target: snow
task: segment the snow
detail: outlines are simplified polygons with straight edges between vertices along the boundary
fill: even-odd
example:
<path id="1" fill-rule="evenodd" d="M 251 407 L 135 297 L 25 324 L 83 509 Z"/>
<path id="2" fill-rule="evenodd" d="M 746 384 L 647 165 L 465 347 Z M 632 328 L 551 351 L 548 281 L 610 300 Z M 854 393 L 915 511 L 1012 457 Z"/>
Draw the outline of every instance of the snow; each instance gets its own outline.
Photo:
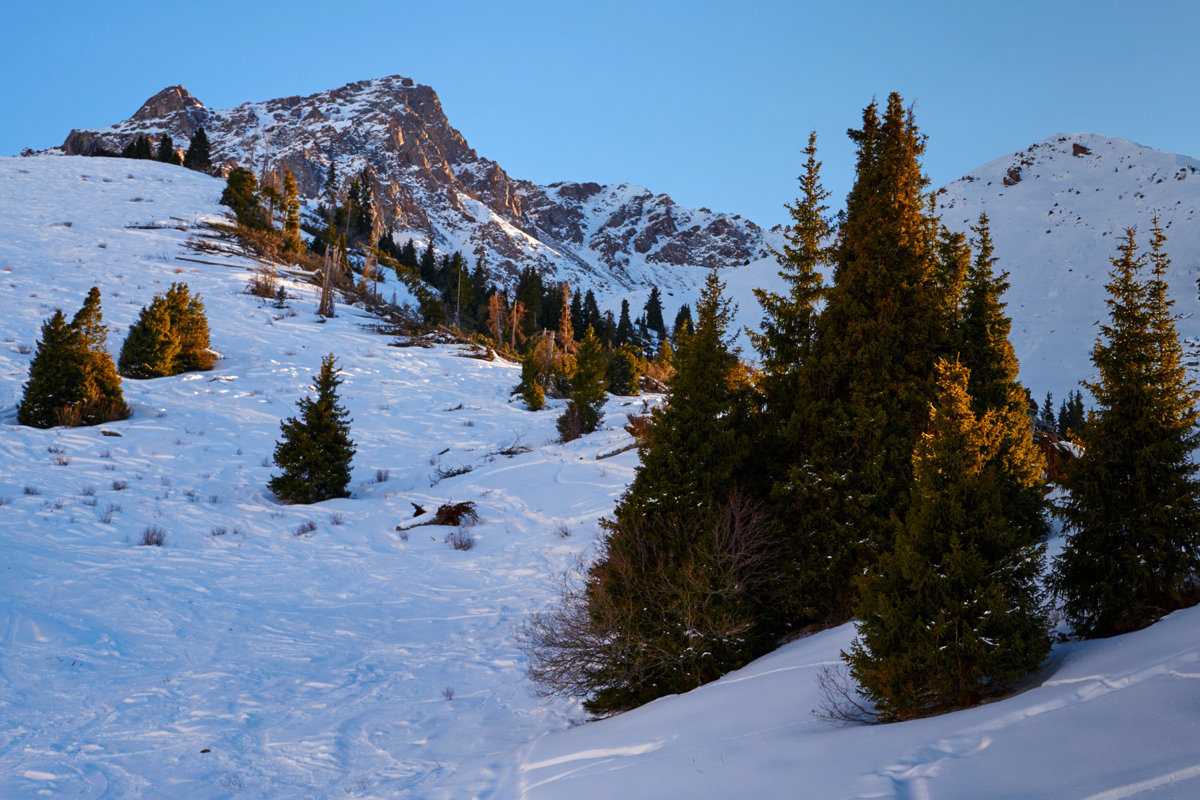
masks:
<path id="1" fill-rule="evenodd" d="M 928 720 L 875 727 L 831 725 L 810 713 L 821 703 L 815 676 L 849 646 L 854 630 L 846 626 L 797 640 L 720 681 L 607 720 L 587 723 L 578 703 L 533 698 L 514 633 L 527 613 L 552 603 L 556 577 L 596 546 L 598 523 L 633 476 L 636 452 L 596 459 L 631 441 L 620 425 L 644 400 L 611 397 L 604 430 L 567 445 L 552 443 L 560 400 L 533 414 L 510 397 L 519 367 L 464 357 L 456 347 L 398 348 L 367 328 L 363 311 L 339 304 L 336 318 L 318 323 L 314 288 L 290 282 L 292 316 L 243 292 L 252 264 L 240 258 L 204 257 L 223 266 L 180 260 L 199 222 L 219 216 L 220 181 L 155 162 L 41 157 L 0 161 L 0 496 L 4 558 L 0 592 L 0 797 L 134 797 L 593 798 L 710 797 L 1155 799 L 1200 796 L 1200 610 L 1180 611 L 1147 630 L 1105 641 L 1061 645 L 1021 693 L 988 705 Z M 212 372 L 123 384 L 133 417 L 94 428 L 35 430 L 15 425 L 15 411 L 42 322 L 56 307 L 73 314 L 92 284 L 100 285 L 112 353 L 143 304 L 181 279 L 204 299 L 220 361 Z M 357 447 L 351 497 L 310 506 L 281 506 L 265 489 L 281 418 L 292 415 L 326 352 L 338 355 Z M 430 510 L 445 501 L 474 501 L 481 516 L 471 551 L 452 550 L 443 527 L 411 527 L 414 502 Z M 739 294 L 771 279 L 761 263 L 729 274 Z M 136 546 L 149 525 L 166 531 L 164 547 Z M 438 481 L 437 470 L 465 466 L 472 471 Z M 510 458 L 498 452 L 513 443 L 532 448 Z"/>

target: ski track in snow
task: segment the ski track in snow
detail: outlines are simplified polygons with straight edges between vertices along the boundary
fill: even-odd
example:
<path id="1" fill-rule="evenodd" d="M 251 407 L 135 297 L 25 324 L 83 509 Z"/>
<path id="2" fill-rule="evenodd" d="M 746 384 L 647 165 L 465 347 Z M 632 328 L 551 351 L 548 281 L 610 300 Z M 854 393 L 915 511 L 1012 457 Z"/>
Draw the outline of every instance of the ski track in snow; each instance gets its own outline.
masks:
<path id="1" fill-rule="evenodd" d="M 605 430 L 568 445 L 552 444 L 559 400 L 534 415 L 509 396 L 519 367 L 462 358 L 455 347 L 397 348 L 365 329 L 362 311 L 343 305 L 328 323 L 316 323 L 314 287 L 289 282 L 293 317 L 243 293 L 251 263 L 225 256 L 217 267 L 177 260 L 198 221 L 219 216 L 220 181 L 154 162 L 46 157 L 0 160 L 0 389 L 0 530 L 5 552 L 0 582 L 0 797 L 124 798 L 363 797 L 556 799 L 702 797 L 1153 799 L 1194 797 L 1199 789 L 1200 609 L 1176 613 L 1148 630 L 1099 642 L 1063 645 L 1023 694 L 944 717 L 879 727 L 833 727 L 815 718 L 817 670 L 838 663 L 854 632 L 847 626 L 807 637 L 687 696 L 668 697 L 612 719 L 587 724 L 577 703 L 533 699 L 513 633 L 527 614 L 552 602 L 555 577 L 595 548 L 599 523 L 634 474 L 636 452 L 595 459 L 631 441 L 620 425 L 643 401 L 611 398 Z M 93 283 L 100 285 L 113 355 L 139 308 L 178 279 L 204 298 L 220 363 L 213 372 L 123 384 L 133 417 L 96 428 L 33 430 L 15 425 L 15 411 L 42 322 L 58 307 L 72 315 Z M 265 491 L 280 420 L 294 413 L 324 352 L 338 355 L 357 444 L 351 497 L 310 506 L 281 506 Z M 475 549 L 460 553 L 444 542 L 447 528 L 409 526 L 414 507 L 463 500 L 478 503 Z M 764 265 L 730 275 L 735 295 L 767 280 Z M 165 547 L 135 546 L 151 524 L 166 530 Z M 436 470 L 466 466 L 471 472 L 437 481 Z M 509 458 L 497 451 L 516 442 L 533 449 Z"/>

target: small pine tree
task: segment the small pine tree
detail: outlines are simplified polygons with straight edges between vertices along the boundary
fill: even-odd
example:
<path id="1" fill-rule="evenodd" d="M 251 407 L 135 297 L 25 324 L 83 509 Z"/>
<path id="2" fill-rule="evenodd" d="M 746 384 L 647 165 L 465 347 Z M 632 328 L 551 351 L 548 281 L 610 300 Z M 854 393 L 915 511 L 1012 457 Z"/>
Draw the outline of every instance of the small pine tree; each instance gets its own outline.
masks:
<path id="1" fill-rule="evenodd" d="M 126 146 L 122 152 L 122 157 L 137 159 L 153 159 L 154 155 L 151 143 L 146 136 L 140 134 L 131 142 Z"/>
<path id="2" fill-rule="evenodd" d="M 522 358 L 521 381 L 517 388 L 531 411 L 537 411 L 545 406 L 545 392 L 540 382 L 540 374 L 536 348 L 531 348 Z"/>
<path id="3" fill-rule="evenodd" d="M 644 307 L 645 318 L 645 324 L 648 329 L 655 332 L 660 341 L 666 337 L 667 333 L 665 325 L 660 291 L 656 285 L 652 285 L 649 297 Z"/>
<path id="4" fill-rule="evenodd" d="M 227 177 L 227 184 L 220 198 L 220 203 L 229 207 L 233 210 L 238 223 L 244 227 L 257 230 L 265 230 L 271 228 L 265 211 L 260 204 L 257 179 L 249 169 L 242 167 L 234 167 Z"/>
<path id="5" fill-rule="evenodd" d="M 164 163 L 178 165 L 182 165 L 182 159 L 176 150 L 172 139 L 169 134 L 164 133 L 160 141 L 157 156 L 157 160 Z"/>
<path id="6" fill-rule="evenodd" d="M 1060 510 L 1067 536 L 1063 551 L 1055 559 L 1050 584 L 1062 604 L 1067 619 L 1080 636 L 1103 637 L 1142 627 L 1171 611 L 1197 602 L 1200 567 L 1200 482 L 1193 453 L 1200 440 L 1197 430 L 1197 393 L 1186 375 L 1165 279 L 1168 260 L 1163 248 L 1165 238 L 1155 219 L 1150 253 L 1151 277 L 1145 278 L 1145 257 L 1138 254 L 1134 230 L 1127 229 L 1107 285 L 1110 315 L 1092 352 L 1100 380 L 1087 384 L 1098 406 L 1075 436 L 1084 451 L 1068 471 L 1062 485 L 1070 492 Z"/>
<path id="7" fill-rule="evenodd" d="M 119 373 L 126 377 L 138 379 L 156 378 L 173 374 L 176 359 L 180 351 L 180 341 L 172 334 L 170 313 L 164 296 L 158 294 L 150 304 L 142 309 L 137 320 L 131 327 L 122 347 L 118 362 Z"/>
<path id="8" fill-rule="evenodd" d="M 103 325 L 100 290 L 94 286 L 70 324 L 80 333 L 86 354 L 85 363 L 85 381 L 80 416 L 83 424 L 92 425 L 127 417 L 130 411 L 124 401 L 120 378 L 112 358 L 107 349 L 107 326 Z"/>
<path id="9" fill-rule="evenodd" d="M 274 461 L 282 472 L 270 480 L 268 486 L 281 500 L 291 503 L 314 503 L 333 498 L 349 496 L 348 488 L 351 476 L 351 462 L 355 452 L 355 444 L 349 437 L 350 414 L 340 405 L 337 388 L 342 382 L 339 378 L 334 356 L 330 354 L 323 358 L 319 374 L 314 377 L 316 398 L 302 398 L 298 403 L 299 414 L 281 422 L 282 439 L 275 446 Z"/>
<path id="10" fill-rule="evenodd" d="M 213 369 L 215 355 L 210 348 L 210 340 L 208 324 L 202 298 L 191 295 L 186 283 L 173 283 L 166 295 L 166 303 L 173 337 L 179 342 L 179 349 L 171 369 L 171 374 L 193 371 L 205 371 Z"/>
<path id="11" fill-rule="evenodd" d="M 39 428 L 49 428 L 59 425 L 78 424 L 76 410 L 83 401 L 86 376 L 86 349 L 82 334 L 67 322 L 61 311 L 57 311 L 43 325 L 30 368 L 29 379 L 25 386 L 17 417 L 19 424 Z"/>
<path id="12" fill-rule="evenodd" d="M 939 363 L 939 395 L 931 413 L 930 429 L 921 436 L 913 458 L 914 481 L 907 516 L 892 551 L 883 554 L 861 582 L 856 639 L 846 657 L 861 694 L 872 701 L 882 721 L 902 720 L 968 706 L 1008 688 L 1039 665 L 1050 650 L 1049 627 L 1038 582 L 1044 558 L 1045 519 L 1013 511 L 1040 503 L 1040 457 L 1029 438 L 1018 391 L 1003 412 L 977 415 L 970 408 L 967 370 L 958 364 Z"/>
<path id="13" fill-rule="evenodd" d="M 635 335 L 634 327 L 630 318 L 630 309 L 628 299 L 622 299 L 619 321 L 613 339 L 613 345 L 619 346 L 633 342 Z"/>
<path id="14" fill-rule="evenodd" d="M 284 213 L 282 234 L 285 251 L 295 253 L 303 251 L 303 242 L 301 238 L 300 215 L 300 207 L 297 184 L 291 171 L 286 169 L 284 180 L 283 207 Z"/>
<path id="15" fill-rule="evenodd" d="M 601 344 L 589 327 L 580 345 L 575 363 L 575 368 L 570 380 L 570 399 L 567 409 L 557 422 L 558 429 L 563 441 L 568 441 L 580 435 L 595 432 L 603 418 L 603 406 L 606 396 L 606 361 Z"/>
<path id="16" fill-rule="evenodd" d="M 183 164 L 186 168 L 198 171 L 207 172 L 212 168 L 209 142 L 204 128 L 199 128 L 191 137 L 188 148 L 184 156 Z"/>
<path id="17" fill-rule="evenodd" d="M 683 304 L 678 311 L 673 324 L 672 331 L 672 337 L 678 346 L 680 342 L 680 337 L 685 336 L 694 329 L 694 324 L 691 309 L 688 304 Z"/>
<path id="18" fill-rule="evenodd" d="M 611 355 L 609 359 L 606 374 L 609 390 L 612 394 L 620 396 L 634 396 L 638 394 L 640 380 L 645 371 L 645 362 L 636 346 L 630 343 L 626 343 L 619 346 Z"/>

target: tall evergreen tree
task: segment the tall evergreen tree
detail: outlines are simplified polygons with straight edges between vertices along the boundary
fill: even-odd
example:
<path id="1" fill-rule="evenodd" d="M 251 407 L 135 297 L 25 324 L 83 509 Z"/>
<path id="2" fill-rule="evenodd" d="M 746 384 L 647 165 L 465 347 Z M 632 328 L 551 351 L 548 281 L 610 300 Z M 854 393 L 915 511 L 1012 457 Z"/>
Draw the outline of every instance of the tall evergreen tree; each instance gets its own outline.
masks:
<path id="1" fill-rule="evenodd" d="M 282 439 L 275 446 L 274 461 L 282 472 L 270 480 L 268 486 L 282 501 L 296 503 L 314 503 L 338 497 L 348 497 L 352 460 L 355 453 L 355 444 L 349 437 L 350 415 L 340 403 L 336 388 L 341 384 L 334 356 L 330 354 L 322 359 L 320 373 L 314 377 L 316 398 L 301 398 L 298 404 L 299 414 L 281 422 Z"/>
<path id="2" fill-rule="evenodd" d="M 148 160 L 153 159 L 154 155 L 152 146 L 148 138 L 143 134 L 139 134 L 135 139 L 126 146 L 122 152 L 122 157 L 137 159 L 144 159 Z"/>
<path id="3" fill-rule="evenodd" d="M 688 304 L 683 304 L 678 311 L 673 324 L 672 331 L 672 337 L 679 343 L 680 336 L 693 331 L 695 326 L 693 321 L 691 309 Z"/>
<path id="4" fill-rule="evenodd" d="M 188 148 L 184 156 L 183 165 L 189 169 L 206 172 L 212 168 L 209 142 L 204 128 L 199 128 L 191 137 Z"/>
<path id="5" fill-rule="evenodd" d="M 1163 247 L 1165 239 L 1155 220 L 1149 257 L 1151 275 L 1146 278 L 1146 258 L 1138 254 L 1134 230 L 1127 229 L 1109 276 L 1109 322 L 1103 325 L 1092 355 L 1100 380 L 1086 384 L 1096 401 L 1096 409 L 1076 436 L 1084 451 L 1068 471 L 1063 484 L 1069 493 L 1061 509 L 1068 540 L 1055 560 L 1051 584 L 1073 629 L 1082 636 L 1103 637 L 1145 626 L 1166 613 L 1197 601 L 1200 570 L 1200 485 L 1193 453 L 1200 439 L 1197 429 L 1196 391 L 1186 375 L 1165 278 L 1168 259 Z"/>
<path id="6" fill-rule="evenodd" d="M 894 514 L 902 518 L 911 495 L 912 455 L 919 431 L 928 423 L 928 407 L 934 396 L 934 363 L 948 348 L 943 287 L 945 271 L 939 263 L 937 220 L 930 216 L 923 192 L 928 183 L 919 164 L 925 141 L 897 93 L 891 94 L 882 118 L 873 103 L 864 110 L 862 128 L 849 133 L 858 146 L 856 181 L 850 193 L 833 255 L 834 283 L 825 293 L 826 305 L 818 319 L 805 374 L 810 387 L 789 426 L 790 435 L 805 439 L 804 454 L 772 491 L 788 501 L 783 515 L 796 528 L 798 559 L 793 578 L 800 617 L 844 619 L 854 604 L 853 578 L 890 547 L 895 527 L 888 522 Z"/>
<path id="7" fill-rule="evenodd" d="M 1014 514 L 1012 505 L 1035 507 L 1040 503 L 1041 457 L 1029 438 L 1019 393 L 1001 410 L 976 414 L 971 408 L 966 368 L 941 361 L 938 398 L 932 410 L 929 430 L 922 435 L 915 452 L 911 502 L 893 549 L 883 554 L 861 583 L 861 603 L 857 613 L 858 637 L 846 658 L 863 695 L 872 701 L 882 721 L 900 720 L 968 706 L 1007 689 L 1038 666 L 1050 650 L 1049 627 L 1038 582 L 1044 558 L 1046 524 L 1042 516 Z"/>
<path id="8" fill-rule="evenodd" d="M 588 680 L 594 696 L 584 705 L 598 715 L 622 710 L 667 694 L 689 690 L 747 662 L 763 646 L 756 633 L 755 581 L 744 567 L 764 563 L 744 530 L 720 526 L 736 488 L 733 481 L 741 447 L 728 419 L 733 400 L 729 377 L 738 362 L 726 339 L 730 313 L 716 270 L 710 273 L 698 306 L 697 328 L 677 354 L 678 369 L 665 407 L 657 413 L 641 449 L 641 466 L 612 516 L 599 560 L 590 571 L 588 589 L 589 609 L 597 621 L 619 608 L 618 620 L 607 633 L 610 648 L 608 662 L 596 665 Z"/>

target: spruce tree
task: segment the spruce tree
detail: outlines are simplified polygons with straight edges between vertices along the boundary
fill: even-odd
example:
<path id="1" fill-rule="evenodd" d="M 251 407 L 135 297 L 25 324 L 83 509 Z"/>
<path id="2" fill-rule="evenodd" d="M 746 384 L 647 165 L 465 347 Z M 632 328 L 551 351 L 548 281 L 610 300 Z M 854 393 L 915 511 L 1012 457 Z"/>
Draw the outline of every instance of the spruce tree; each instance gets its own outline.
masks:
<path id="1" fill-rule="evenodd" d="M 172 333 L 170 313 L 164 295 L 157 295 L 148 306 L 142 308 L 138 319 L 131 327 L 123 344 L 118 361 L 118 371 L 123 376 L 138 379 L 146 379 L 173 375 L 176 359 L 180 351 L 180 342 Z"/>
<path id="2" fill-rule="evenodd" d="M 286 169 L 284 179 L 284 187 L 283 202 L 284 216 L 282 233 L 285 251 L 295 253 L 303 250 L 303 242 L 301 238 L 300 215 L 300 207 L 297 184 L 291 171 Z"/>
<path id="3" fill-rule="evenodd" d="M 243 167 L 234 167 L 227 177 L 227 184 L 220 198 L 220 203 L 233 209 L 238 224 L 247 228 L 264 230 L 270 227 L 265 211 L 260 205 L 257 180 L 251 171 Z"/>
<path id="4" fill-rule="evenodd" d="M 85 352 L 85 379 L 80 415 L 82 424 L 91 425 L 128 417 L 130 411 L 124 401 L 120 378 L 112 358 L 107 349 L 107 326 L 103 324 L 100 291 L 95 285 L 89 292 L 82 306 L 73 319 L 71 325 L 80 334 Z"/>
<path id="5" fill-rule="evenodd" d="M 182 165 L 182 159 L 175 149 L 174 143 L 169 134 L 164 133 L 160 141 L 157 156 L 157 160 L 164 163 L 178 165 Z"/>
<path id="6" fill-rule="evenodd" d="M 199 128 L 191 137 L 188 148 L 184 156 L 183 165 L 189 169 L 206 172 L 212 168 L 211 160 L 210 145 L 204 128 Z"/>
<path id="7" fill-rule="evenodd" d="M 1163 247 L 1165 239 L 1155 219 L 1150 254 L 1150 276 L 1146 277 L 1146 258 L 1138 254 L 1134 229 L 1126 230 L 1107 283 L 1109 319 L 1102 327 L 1092 357 L 1100 380 L 1085 384 L 1095 398 L 1096 408 L 1075 436 L 1084 453 L 1070 466 L 1063 484 L 1069 493 L 1060 510 L 1067 536 L 1063 551 L 1055 559 L 1050 582 L 1070 624 L 1083 637 L 1103 637 L 1143 627 L 1170 611 L 1196 602 L 1200 569 L 1200 483 L 1192 453 L 1198 444 L 1196 392 L 1185 371 L 1165 279 L 1168 260 Z"/>
<path id="8" fill-rule="evenodd" d="M 619 345 L 610 355 L 607 366 L 606 375 L 609 390 L 612 394 L 620 396 L 633 396 L 638 394 L 639 388 L 639 382 L 644 371 L 644 361 L 637 347 L 630 343 Z"/>
<path id="9" fill-rule="evenodd" d="M 588 682 L 594 694 L 585 706 L 598 715 L 623 710 L 667 694 L 689 690 L 747 662 L 762 648 L 755 622 L 760 610 L 755 604 L 758 583 L 744 567 L 765 563 L 745 528 L 722 526 L 736 490 L 733 481 L 741 448 L 728 419 L 734 398 L 729 377 L 738 363 L 725 335 L 730 314 L 716 270 L 710 273 L 698 307 L 697 329 L 677 354 L 678 369 L 665 407 L 654 414 L 654 421 L 641 448 L 641 465 L 606 526 L 601 558 L 590 570 L 587 594 L 594 620 L 610 620 L 608 661 L 595 665 Z"/>
<path id="10" fill-rule="evenodd" d="M 39 428 L 78 424 L 78 410 L 84 399 L 87 364 L 86 346 L 82 334 L 67 322 L 61 311 L 57 311 L 42 325 L 41 334 L 30 366 L 29 379 L 24 386 L 23 396 L 18 408 L 17 418 L 19 424 Z"/>
<path id="11" fill-rule="evenodd" d="M 634 336 L 634 329 L 630 316 L 629 299 L 622 299 L 619 319 L 613 339 L 613 344 L 618 347 L 628 343 L 632 343 Z"/>
<path id="12" fill-rule="evenodd" d="M 673 324 L 672 331 L 672 337 L 678 345 L 681 335 L 685 335 L 695 329 L 691 309 L 688 304 L 683 304 L 678 311 Z"/>
<path id="13" fill-rule="evenodd" d="M 892 550 L 883 554 L 861 582 L 861 602 L 856 614 L 858 637 L 846 657 L 861 694 L 872 701 L 882 721 L 895 721 L 965 707 L 1009 688 L 1039 665 L 1049 651 L 1048 623 L 1038 582 L 1043 562 L 1047 527 L 1040 514 L 1024 515 L 1019 509 L 1040 505 L 1041 457 L 1029 438 L 1019 391 L 1002 409 L 976 414 L 971 408 L 967 369 L 958 364 L 939 363 L 939 391 L 927 431 L 921 437 L 913 457 L 914 476 L 907 513 Z"/>
<path id="14" fill-rule="evenodd" d="M 645 323 L 648 329 L 655 332 L 659 340 L 665 339 L 667 333 L 664 318 L 660 292 L 656 285 L 652 285 L 650 294 L 644 307 Z"/>
<path id="15" fill-rule="evenodd" d="M 319 374 L 314 377 L 316 398 L 302 398 L 298 403 L 299 414 L 281 422 L 282 439 L 275 446 L 274 461 L 282 472 L 270 480 L 268 486 L 281 500 L 291 503 L 314 503 L 329 499 L 349 496 L 352 459 L 355 453 L 355 444 L 349 437 L 350 414 L 340 404 L 336 388 L 343 382 L 339 378 L 334 356 L 330 354 L 323 358 Z"/>
<path id="16" fill-rule="evenodd" d="M 945 295 L 947 269 L 939 262 L 938 229 L 923 193 L 928 183 L 919 164 L 925 140 L 897 94 L 891 94 L 882 118 L 873 103 L 864 110 L 862 129 L 849 132 L 859 148 L 856 176 L 832 255 L 834 283 L 824 293 L 826 304 L 818 319 L 804 373 L 805 391 L 787 428 L 800 450 L 787 475 L 771 491 L 784 502 L 776 511 L 795 532 L 796 568 L 791 577 L 797 616 L 829 620 L 846 618 L 855 602 L 853 578 L 893 544 L 893 514 L 902 519 L 911 493 L 912 453 L 919 433 L 928 422 L 928 407 L 934 396 L 934 363 L 950 349 L 945 310 L 953 305 Z"/>
<path id="17" fill-rule="evenodd" d="M 206 314 L 202 298 L 191 295 L 187 283 L 173 283 L 166 294 L 165 298 L 172 336 L 179 343 L 179 349 L 172 364 L 170 374 L 177 374 L 182 372 L 211 370 L 215 361 L 215 355 L 210 348 L 210 338 Z"/>
<path id="18" fill-rule="evenodd" d="M 607 381 L 605 376 L 607 364 L 601 344 L 589 327 L 580 345 L 575 361 L 575 368 L 570 380 L 570 399 L 567 409 L 558 421 L 558 429 L 563 441 L 568 441 L 579 435 L 595 432 L 603 418 L 603 405 L 606 398 Z"/>

